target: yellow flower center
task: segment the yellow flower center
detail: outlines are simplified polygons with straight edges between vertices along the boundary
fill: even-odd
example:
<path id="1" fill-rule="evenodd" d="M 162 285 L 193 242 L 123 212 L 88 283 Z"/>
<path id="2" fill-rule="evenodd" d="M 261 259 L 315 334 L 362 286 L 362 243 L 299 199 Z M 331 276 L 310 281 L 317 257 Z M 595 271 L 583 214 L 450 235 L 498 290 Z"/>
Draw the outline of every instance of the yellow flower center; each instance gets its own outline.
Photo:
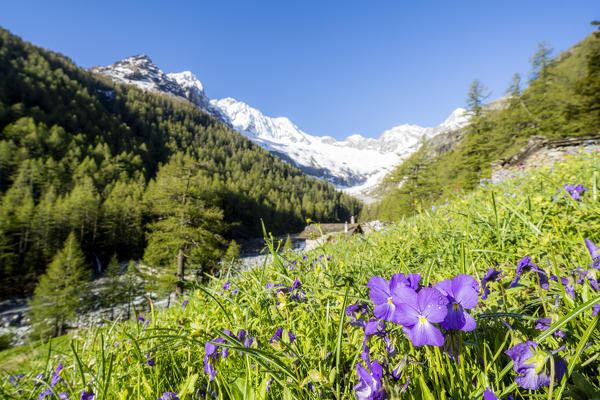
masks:
<path id="1" fill-rule="evenodd" d="M 460 306 L 458 303 L 453 303 L 453 306 L 452 306 L 454 310 L 458 310 Z"/>
<path id="2" fill-rule="evenodd" d="M 423 316 L 419 316 L 419 323 L 424 324 L 426 324 L 427 323 L 427 319 Z"/>
<path id="3" fill-rule="evenodd" d="M 390 296 L 388 299 L 388 304 L 392 305 L 393 303 L 392 304 L 392 299 Z"/>

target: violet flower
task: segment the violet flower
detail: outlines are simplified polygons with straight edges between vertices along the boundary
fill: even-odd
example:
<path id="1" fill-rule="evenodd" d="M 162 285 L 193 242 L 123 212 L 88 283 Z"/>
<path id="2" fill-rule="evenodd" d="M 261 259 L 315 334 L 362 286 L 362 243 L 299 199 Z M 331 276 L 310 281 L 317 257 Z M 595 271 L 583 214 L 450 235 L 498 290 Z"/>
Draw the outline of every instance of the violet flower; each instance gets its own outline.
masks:
<path id="1" fill-rule="evenodd" d="M 591 257 L 593 262 L 590 266 L 591 268 L 600 269 L 600 249 L 590 240 L 586 238 L 585 241 L 586 246 Z"/>
<path id="2" fill-rule="evenodd" d="M 569 279 L 564 277 L 560 277 L 560 281 L 565 289 L 566 293 L 573 299 L 575 299 L 575 295 L 574 284 L 569 284 L 571 283 Z M 558 277 L 557 277 L 553 275 L 548 278 L 553 281 L 558 282 Z"/>
<path id="3" fill-rule="evenodd" d="M 150 354 L 146 354 L 147 364 L 147 365 L 151 367 L 155 367 L 155 359 L 153 358 L 151 358 Z"/>
<path id="4" fill-rule="evenodd" d="M 487 286 L 487 282 L 498 281 L 507 275 L 503 274 L 501 270 L 495 270 L 494 268 L 490 268 L 481 280 L 481 286 L 483 290 L 481 297 L 482 300 L 486 300 L 490 292 Z"/>
<path id="5" fill-rule="evenodd" d="M 595 316 L 596 316 L 600 310 L 600 304 L 595 304 L 597 305 L 592 306 L 592 314 L 590 315 Z"/>
<path id="6" fill-rule="evenodd" d="M 186 307 L 189 302 L 189 300 L 184 300 L 182 303 L 182 308 L 184 311 Z"/>
<path id="7" fill-rule="evenodd" d="M 475 329 L 476 325 L 476 320 L 464 309 L 471 309 L 477 306 L 478 298 L 479 286 L 477 282 L 472 276 L 465 274 L 459 274 L 451 281 L 447 279 L 437 283 L 434 287 L 436 289 L 446 296 L 448 300 L 447 310 L 447 314 L 445 318 L 441 323 L 442 329 L 458 329 L 464 331 L 471 331 Z"/>
<path id="8" fill-rule="evenodd" d="M 440 331 L 432 324 L 442 322 L 446 318 L 448 311 L 447 309 L 448 299 L 435 288 L 423 287 L 418 293 L 414 290 L 408 287 L 400 287 L 396 289 L 394 294 L 398 303 L 394 315 L 394 321 L 402 325 L 404 333 L 408 336 L 414 346 L 428 345 L 442 346 L 444 342 L 444 338 Z"/>
<path id="9" fill-rule="evenodd" d="M 515 382 L 521 387 L 525 389 L 537 390 L 539 387 L 550 385 L 550 367 L 547 362 L 552 355 L 547 352 L 537 348 L 537 343 L 533 341 L 526 341 L 528 342 L 519 344 L 504 352 L 514 361 L 513 370 L 520 375 L 515 377 Z M 560 381 L 566 369 L 566 362 L 562 359 L 555 359 L 554 365 L 555 369 L 554 376 L 557 381 Z"/>
<path id="10" fill-rule="evenodd" d="M 356 366 L 358 378 L 358 383 L 354 387 L 355 395 L 358 400 L 382 400 L 386 398 L 385 391 L 382 390 L 381 379 L 383 374 L 383 370 L 377 359 L 369 366 L 371 371 L 370 372 L 358 362 Z"/>
<path id="11" fill-rule="evenodd" d="M 271 337 L 269 341 L 270 343 L 277 342 L 282 338 L 283 327 L 279 327 L 276 331 L 276 333 Z"/>
<path id="12" fill-rule="evenodd" d="M 345 314 L 350 317 L 349 325 L 364 328 L 365 324 L 364 318 L 369 309 L 366 303 L 357 302 L 348 306 L 347 306 L 345 310 Z"/>
<path id="13" fill-rule="evenodd" d="M 179 400 L 178 394 L 173 392 L 164 392 L 161 397 L 155 400 Z"/>
<path id="14" fill-rule="evenodd" d="M 407 287 L 412 289 L 416 289 L 421 276 L 417 274 L 410 274 L 408 278 L 402 273 L 393 274 L 389 283 L 383 278 L 376 276 L 372 277 L 366 285 L 371 289 L 369 295 L 374 304 L 373 314 L 379 319 L 395 322 L 393 318 L 396 308 L 396 303 L 394 305 L 393 294 L 397 289 Z"/>
<path id="15" fill-rule="evenodd" d="M 87 392 L 84 390 L 83 389 L 81 395 L 80 400 L 92 400 L 94 396 L 94 394 L 92 390 L 89 391 L 91 392 Z"/>
<path id="16" fill-rule="evenodd" d="M 509 286 L 510 289 L 516 287 L 520 279 L 522 273 L 530 270 L 537 273 L 540 283 L 540 287 L 543 289 L 549 289 L 548 277 L 544 271 L 540 269 L 537 265 L 533 264 L 530 257 L 526 256 L 521 259 L 518 263 L 516 271 L 515 277 Z"/>
<path id="17" fill-rule="evenodd" d="M 543 318 L 541 319 L 534 320 L 536 324 L 534 328 L 539 330 L 544 331 L 548 329 L 552 323 L 552 319 L 550 318 Z M 557 337 L 564 339 L 565 335 L 564 331 L 560 330 L 556 330 L 553 334 L 556 338 Z"/>
<path id="18" fill-rule="evenodd" d="M 496 395 L 488 388 L 486 388 L 483 394 L 483 396 L 484 400 L 500 400 L 500 398 Z"/>
<path id="19" fill-rule="evenodd" d="M 564 188 L 563 189 L 575 200 L 580 200 L 581 196 L 582 195 L 584 191 L 588 191 L 590 189 L 585 188 L 582 184 L 576 185 L 571 185 L 567 184 L 562 187 Z"/>
<path id="20" fill-rule="evenodd" d="M 10 383 L 14 383 L 15 381 L 20 379 L 26 375 L 22 373 L 20 374 L 9 377 L 9 381 Z"/>

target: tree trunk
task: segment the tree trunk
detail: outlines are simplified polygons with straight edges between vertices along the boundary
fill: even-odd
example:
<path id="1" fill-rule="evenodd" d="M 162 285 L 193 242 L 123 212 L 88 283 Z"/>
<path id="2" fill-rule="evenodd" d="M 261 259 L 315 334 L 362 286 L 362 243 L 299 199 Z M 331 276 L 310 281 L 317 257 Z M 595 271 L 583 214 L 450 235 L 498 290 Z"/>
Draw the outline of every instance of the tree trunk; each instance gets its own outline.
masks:
<path id="1" fill-rule="evenodd" d="M 183 251 L 184 250 L 180 249 L 179 250 L 177 257 L 177 268 L 176 279 L 177 277 L 176 286 L 176 294 L 179 296 L 183 294 L 184 272 L 184 261 L 185 263 Z"/>

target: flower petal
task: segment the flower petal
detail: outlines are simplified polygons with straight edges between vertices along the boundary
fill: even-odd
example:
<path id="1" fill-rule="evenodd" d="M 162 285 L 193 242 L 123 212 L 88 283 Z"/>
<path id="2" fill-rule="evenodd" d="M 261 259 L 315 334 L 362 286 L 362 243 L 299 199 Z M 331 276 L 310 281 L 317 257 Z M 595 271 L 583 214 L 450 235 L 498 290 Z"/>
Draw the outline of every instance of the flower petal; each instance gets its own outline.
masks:
<path id="1" fill-rule="evenodd" d="M 406 303 L 401 303 L 396 306 L 395 312 L 391 321 L 401 325 L 408 326 L 416 325 L 419 321 L 419 317 L 420 313 L 412 306 Z"/>
<path id="2" fill-rule="evenodd" d="M 439 330 L 432 324 L 428 322 L 421 323 L 420 322 L 410 327 L 404 326 L 403 330 L 408 337 L 411 341 L 413 346 L 431 345 L 439 347 L 443 345 L 444 341 L 444 337 Z"/>
<path id="3" fill-rule="evenodd" d="M 422 315 L 430 322 L 442 322 L 445 318 L 447 314 L 447 309 L 448 299 L 441 292 L 434 288 L 424 287 L 418 292 L 418 305 Z"/>
<path id="4" fill-rule="evenodd" d="M 390 296 L 391 296 L 388 281 L 381 277 L 375 276 L 368 281 L 367 286 L 371 289 L 369 295 L 369 296 L 373 303 L 377 305 L 378 304 L 387 303 Z"/>
<path id="5" fill-rule="evenodd" d="M 468 309 L 474 308 L 477 304 L 478 300 L 479 284 L 472 276 L 465 274 L 459 274 L 452 281 L 452 290 L 454 295 L 453 298 L 465 308 Z"/>

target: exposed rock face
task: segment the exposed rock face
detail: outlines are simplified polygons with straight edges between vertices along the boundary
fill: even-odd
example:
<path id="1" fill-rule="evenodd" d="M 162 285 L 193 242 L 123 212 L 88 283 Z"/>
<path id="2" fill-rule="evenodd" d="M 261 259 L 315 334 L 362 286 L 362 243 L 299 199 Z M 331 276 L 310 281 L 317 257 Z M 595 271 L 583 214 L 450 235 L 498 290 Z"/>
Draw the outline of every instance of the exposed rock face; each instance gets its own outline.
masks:
<path id="1" fill-rule="evenodd" d="M 134 85 L 145 90 L 160 92 L 187 99 L 204 111 L 236 130 L 260 146 L 299 168 L 307 174 L 327 181 L 367 202 L 374 200 L 371 194 L 385 176 L 389 172 L 404 159 L 418 149 L 423 139 L 430 139 L 442 134 L 459 130 L 468 123 L 469 118 L 463 109 L 456 109 L 440 126 L 429 128 L 406 124 L 384 131 L 379 138 L 366 138 L 359 135 L 353 135 L 340 142 L 329 136 L 319 137 L 305 133 L 286 117 L 271 118 L 256 109 L 247 104 L 229 97 L 218 100 L 210 100 L 206 94 L 202 83 L 189 71 L 165 74 L 145 54 L 124 59 L 110 66 L 95 67 L 90 70 L 107 76 L 116 82 Z"/>

